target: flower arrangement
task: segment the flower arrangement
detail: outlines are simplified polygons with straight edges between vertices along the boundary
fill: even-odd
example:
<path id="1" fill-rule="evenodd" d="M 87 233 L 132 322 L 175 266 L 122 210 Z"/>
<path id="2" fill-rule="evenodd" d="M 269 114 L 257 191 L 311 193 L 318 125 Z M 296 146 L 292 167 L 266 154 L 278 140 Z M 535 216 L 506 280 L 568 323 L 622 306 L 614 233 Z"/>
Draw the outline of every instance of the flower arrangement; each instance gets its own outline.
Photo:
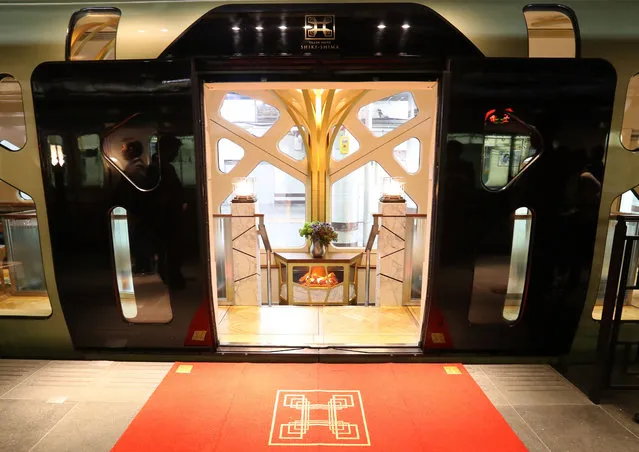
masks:
<path id="1" fill-rule="evenodd" d="M 314 242 L 318 242 L 326 247 L 333 241 L 337 240 L 338 235 L 329 223 L 315 221 L 311 223 L 306 222 L 302 228 L 299 231 L 300 236 L 309 239 Z"/>

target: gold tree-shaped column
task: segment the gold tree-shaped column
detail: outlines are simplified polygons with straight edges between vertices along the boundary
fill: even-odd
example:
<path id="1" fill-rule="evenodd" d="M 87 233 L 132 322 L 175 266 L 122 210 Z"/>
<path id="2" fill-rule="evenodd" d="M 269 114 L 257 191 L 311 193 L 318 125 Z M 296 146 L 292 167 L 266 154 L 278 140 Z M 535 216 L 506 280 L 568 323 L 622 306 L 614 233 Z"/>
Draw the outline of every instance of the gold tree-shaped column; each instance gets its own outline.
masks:
<path id="1" fill-rule="evenodd" d="M 311 182 L 311 216 L 312 220 L 327 221 L 327 206 L 328 172 L 332 145 L 343 122 L 349 113 L 367 90 L 313 89 L 299 89 L 297 90 L 273 90 L 274 94 L 278 97 L 295 123 L 306 144 L 308 165 Z"/>

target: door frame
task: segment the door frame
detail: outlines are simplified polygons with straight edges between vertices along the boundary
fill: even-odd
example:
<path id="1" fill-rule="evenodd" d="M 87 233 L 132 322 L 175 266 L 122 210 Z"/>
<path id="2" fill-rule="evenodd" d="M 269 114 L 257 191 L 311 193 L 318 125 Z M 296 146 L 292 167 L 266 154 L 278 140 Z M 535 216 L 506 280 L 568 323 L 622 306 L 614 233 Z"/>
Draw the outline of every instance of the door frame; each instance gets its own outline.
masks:
<path id="1" fill-rule="evenodd" d="M 442 71 L 434 68 L 433 61 L 418 59 L 413 60 L 397 59 L 397 66 L 390 65 L 387 71 L 380 70 L 378 62 L 368 59 L 343 60 L 339 59 L 323 61 L 305 58 L 275 58 L 253 57 L 240 60 L 235 67 L 232 62 L 213 59 L 191 59 L 191 78 L 193 101 L 194 140 L 196 152 L 196 177 L 198 189 L 198 215 L 201 220 L 199 240 L 203 249 L 202 270 L 207 277 L 206 290 L 209 301 L 210 329 L 213 340 L 212 353 L 233 351 L 257 353 L 261 350 L 291 350 L 291 347 L 219 345 L 214 297 L 217 297 L 211 272 L 211 242 L 209 234 L 209 201 L 207 197 L 205 108 L 204 101 L 204 86 L 208 83 L 233 83 L 286 82 L 290 83 L 407 82 L 434 82 L 438 84 L 437 93 L 435 136 L 433 154 L 434 167 L 431 212 L 435 212 L 439 153 L 439 144 L 441 109 Z M 421 354 L 426 352 L 424 337 L 427 321 L 429 288 L 431 284 L 434 224 L 430 219 L 431 227 L 429 255 L 425 304 L 422 310 L 422 328 L 417 346 L 377 347 L 365 346 L 348 348 L 353 350 L 374 348 L 384 354 L 414 354 L 418 350 Z M 321 68 L 321 80 L 316 77 L 317 67 Z M 299 346 L 301 354 L 309 347 Z M 314 350 L 326 348 L 313 346 Z"/>

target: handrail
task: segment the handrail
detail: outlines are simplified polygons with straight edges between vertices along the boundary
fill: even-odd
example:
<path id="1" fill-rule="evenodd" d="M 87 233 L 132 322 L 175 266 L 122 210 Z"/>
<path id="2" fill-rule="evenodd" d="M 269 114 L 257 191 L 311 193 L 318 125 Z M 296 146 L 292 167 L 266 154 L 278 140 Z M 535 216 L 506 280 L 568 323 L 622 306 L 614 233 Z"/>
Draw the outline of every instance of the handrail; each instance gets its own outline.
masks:
<path id="1" fill-rule="evenodd" d="M 373 217 L 373 221 L 365 249 L 366 261 L 365 284 L 365 306 L 369 306 L 370 302 L 370 271 L 371 261 L 370 263 L 372 249 L 375 239 L 378 234 L 379 230 L 378 221 L 378 216 L 376 213 Z"/>
<path id="2" fill-rule="evenodd" d="M 400 217 L 405 218 L 403 217 L 410 218 L 427 218 L 427 214 L 421 213 L 408 213 L 404 215 L 386 215 L 378 213 L 375 213 L 371 215 L 375 218 L 380 217 L 384 217 L 391 218 Z"/>
<path id="3" fill-rule="evenodd" d="M 267 296 L 268 306 L 272 306 L 271 283 L 271 260 L 272 250 L 264 222 L 264 214 L 255 214 L 258 219 L 258 224 L 257 229 L 259 234 L 262 239 L 263 244 L 266 251 L 267 269 Z"/>

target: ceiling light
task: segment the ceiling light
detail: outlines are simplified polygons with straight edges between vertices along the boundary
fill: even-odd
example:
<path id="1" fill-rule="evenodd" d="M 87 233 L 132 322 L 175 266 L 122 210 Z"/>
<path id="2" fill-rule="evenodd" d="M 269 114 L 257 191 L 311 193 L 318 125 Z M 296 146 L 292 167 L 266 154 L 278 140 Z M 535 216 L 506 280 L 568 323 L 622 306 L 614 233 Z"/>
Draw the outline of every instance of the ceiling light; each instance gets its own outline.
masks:
<path id="1" fill-rule="evenodd" d="M 168 29 L 164 28 L 159 31 L 163 32 L 168 32 Z"/>
<path id="2" fill-rule="evenodd" d="M 138 30 L 139 33 L 143 33 L 146 31 L 144 30 Z"/>
<path id="3" fill-rule="evenodd" d="M 287 30 L 287 26 L 286 25 L 282 25 L 278 28 L 283 31 Z"/>
<path id="4" fill-rule="evenodd" d="M 262 31 L 263 29 L 263 27 L 261 26 L 257 26 L 254 28 L 258 31 Z"/>
<path id="5" fill-rule="evenodd" d="M 240 29 L 240 27 L 238 26 L 233 26 L 232 29 L 234 31 L 239 31 Z"/>
<path id="6" fill-rule="evenodd" d="M 402 27 L 405 31 L 406 30 L 410 28 L 410 25 L 406 23 L 402 25 Z"/>
<path id="7" fill-rule="evenodd" d="M 376 27 L 381 30 L 382 30 L 386 28 L 386 24 L 385 26 L 382 22 L 382 24 L 380 24 Z"/>

